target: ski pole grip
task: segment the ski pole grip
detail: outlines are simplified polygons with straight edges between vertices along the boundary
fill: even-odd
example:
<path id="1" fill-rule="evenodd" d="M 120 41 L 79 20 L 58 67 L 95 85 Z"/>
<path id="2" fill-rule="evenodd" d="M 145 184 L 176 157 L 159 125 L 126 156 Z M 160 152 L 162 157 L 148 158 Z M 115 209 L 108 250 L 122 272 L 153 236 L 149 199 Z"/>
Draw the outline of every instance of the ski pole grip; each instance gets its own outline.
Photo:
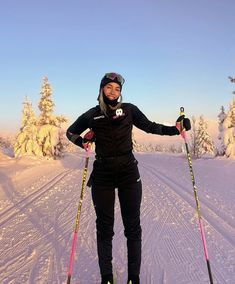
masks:
<path id="1" fill-rule="evenodd" d="M 182 119 L 181 124 L 182 130 L 180 134 L 181 134 L 182 137 L 185 141 L 186 143 L 186 137 L 187 139 L 186 134 L 186 132 L 183 125 L 183 121 Z M 185 115 L 184 112 L 184 107 L 180 107 L 180 116 Z"/>
<path id="2" fill-rule="evenodd" d="M 180 107 L 180 115 L 184 115 L 184 107 Z"/>

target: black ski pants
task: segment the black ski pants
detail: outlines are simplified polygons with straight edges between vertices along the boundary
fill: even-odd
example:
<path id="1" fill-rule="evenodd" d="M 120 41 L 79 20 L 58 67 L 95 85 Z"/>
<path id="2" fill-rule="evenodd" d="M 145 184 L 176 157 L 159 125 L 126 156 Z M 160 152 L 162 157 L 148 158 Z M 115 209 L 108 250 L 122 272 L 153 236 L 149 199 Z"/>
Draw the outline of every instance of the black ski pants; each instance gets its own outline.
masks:
<path id="1" fill-rule="evenodd" d="M 142 193 L 142 186 L 140 178 L 136 182 L 118 186 L 118 196 L 120 204 L 121 212 L 124 228 L 124 234 L 127 239 L 128 267 L 128 274 L 139 275 L 141 262 L 141 236 L 140 213 L 140 209 Z M 113 228 L 114 226 L 114 216 L 115 194 L 115 186 L 103 186 L 92 184 L 92 198 L 97 217 L 96 221 L 97 235 L 97 246 L 100 271 L 102 275 L 112 274 L 112 241 L 114 234 Z"/>
<path id="2" fill-rule="evenodd" d="M 141 237 L 140 214 L 140 209 L 142 194 L 142 186 L 138 168 L 138 162 L 132 152 L 119 156 L 105 158 L 97 157 L 93 165 L 93 169 L 88 183 L 92 186 L 92 196 L 94 207 L 96 212 L 97 246 L 100 270 L 101 275 L 105 275 L 112 274 L 112 241 L 114 234 L 113 228 L 114 223 L 115 190 L 117 187 L 124 229 L 124 233 L 127 239 L 128 267 L 128 274 L 139 275 L 141 262 Z"/>

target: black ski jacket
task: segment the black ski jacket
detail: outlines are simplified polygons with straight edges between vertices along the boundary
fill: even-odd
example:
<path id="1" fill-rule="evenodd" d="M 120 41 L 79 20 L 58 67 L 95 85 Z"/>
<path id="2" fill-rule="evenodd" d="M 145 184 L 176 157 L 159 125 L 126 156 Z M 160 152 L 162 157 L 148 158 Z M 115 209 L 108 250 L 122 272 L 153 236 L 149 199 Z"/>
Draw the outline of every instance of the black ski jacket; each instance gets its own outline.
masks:
<path id="1" fill-rule="evenodd" d="M 133 125 L 142 130 L 148 133 L 163 135 L 178 135 L 179 132 L 175 126 L 167 126 L 149 121 L 145 115 L 134 105 L 129 103 L 123 103 L 119 109 L 115 110 L 109 110 L 107 117 L 102 113 L 99 106 L 92 108 L 80 116 L 78 118 L 68 129 L 66 134 L 68 139 L 77 145 L 83 148 L 82 143 L 82 138 L 80 135 L 89 128 L 93 130 L 95 135 L 95 147 L 96 157 L 100 158 L 115 157 L 121 156 L 132 152 L 132 131 Z"/>

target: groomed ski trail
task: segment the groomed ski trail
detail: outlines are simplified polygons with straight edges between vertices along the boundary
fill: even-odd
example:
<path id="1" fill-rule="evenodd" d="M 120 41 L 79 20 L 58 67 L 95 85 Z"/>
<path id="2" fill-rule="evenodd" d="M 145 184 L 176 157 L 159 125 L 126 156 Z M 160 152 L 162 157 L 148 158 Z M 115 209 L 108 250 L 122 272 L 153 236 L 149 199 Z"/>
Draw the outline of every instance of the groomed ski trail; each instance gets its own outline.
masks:
<path id="1" fill-rule="evenodd" d="M 0 211 L 0 222 L 1 226 L 0 241 L 0 282 L 4 284 L 64 284 L 66 280 L 73 235 L 73 229 L 80 193 L 84 162 L 84 155 L 78 154 L 68 158 L 63 161 L 65 169 L 51 168 L 56 174 L 44 174 L 44 180 L 31 182 L 28 186 L 31 190 L 27 196 L 13 187 L 14 195 L 10 195 L 10 188 L 5 188 L 11 197 L 7 207 Z M 141 222 L 143 230 L 141 280 L 141 284 L 208 284 L 208 277 L 199 230 L 192 187 L 187 166 L 182 157 L 140 154 L 136 154 L 143 183 L 143 194 L 141 212 Z M 235 269 L 234 218 L 230 213 L 233 209 L 232 205 L 224 210 L 219 210 L 211 192 L 200 192 L 203 183 L 202 176 L 195 178 L 202 183 L 199 186 L 199 196 L 204 221 L 213 276 L 215 284 L 235 284 Z M 82 210 L 79 234 L 72 278 L 72 283 L 81 284 L 99 284 L 99 274 L 95 234 L 95 214 L 91 199 L 90 189 L 86 187 L 86 191 Z M 115 214 L 115 234 L 113 244 L 113 261 L 118 284 L 126 283 L 127 272 L 126 263 L 126 240 L 123 234 L 123 227 L 120 215 L 120 208 L 116 197 Z M 89 169 L 90 174 L 92 159 L 91 158 Z M 216 199 L 220 192 L 215 192 Z"/>

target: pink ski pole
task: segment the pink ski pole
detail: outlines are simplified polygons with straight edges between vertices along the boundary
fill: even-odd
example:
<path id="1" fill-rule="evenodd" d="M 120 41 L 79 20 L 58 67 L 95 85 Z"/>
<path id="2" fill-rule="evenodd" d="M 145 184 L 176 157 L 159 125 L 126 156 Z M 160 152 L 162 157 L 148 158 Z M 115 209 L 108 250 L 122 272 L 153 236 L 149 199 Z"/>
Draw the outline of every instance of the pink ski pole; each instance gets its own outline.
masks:
<path id="1" fill-rule="evenodd" d="M 193 187 L 196 204 L 197 208 L 197 212 L 199 221 L 199 225 L 203 244 L 204 252 L 206 260 L 208 271 L 210 282 L 210 284 L 213 284 L 213 281 L 211 269 L 209 259 L 208 251 L 206 241 L 205 232 L 203 224 L 203 222 L 200 210 L 200 204 L 198 196 L 197 189 L 195 181 L 195 177 L 193 172 L 192 161 L 187 141 L 186 132 L 184 129 L 181 133 L 182 138 L 184 139 L 185 145 L 188 161 Z M 182 106 L 180 109 L 180 115 L 184 115 L 184 109 Z M 183 126 L 182 124 L 182 128 L 183 130 Z"/>
<path id="2" fill-rule="evenodd" d="M 80 199 L 77 211 L 76 219 L 75 224 L 74 234 L 71 252 L 69 265 L 69 269 L 67 277 L 67 284 L 70 284 L 71 282 L 72 271 L 73 267 L 74 257 L 76 249 L 76 245 L 78 236 L 78 233 L 80 221 L 81 210 L 84 197 L 85 190 L 86 184 L 86 179 L 88 167 L 88 165 L 90 154 L 90 144 L 88 144 L 87 153 L 83 175 L 82 182 L 82 186 L 81 190 Z"/>

